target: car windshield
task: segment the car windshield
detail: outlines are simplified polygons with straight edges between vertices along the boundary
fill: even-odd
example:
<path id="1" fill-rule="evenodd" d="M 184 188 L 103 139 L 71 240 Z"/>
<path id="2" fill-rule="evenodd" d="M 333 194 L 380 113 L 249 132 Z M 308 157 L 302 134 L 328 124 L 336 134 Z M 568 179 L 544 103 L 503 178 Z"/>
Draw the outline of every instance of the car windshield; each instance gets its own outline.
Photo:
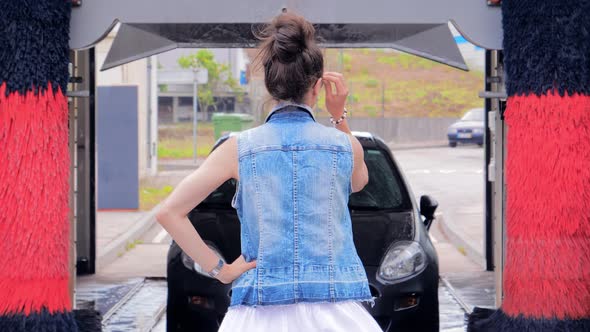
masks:
<path id="1" fill-rule="evenodd" d="M 231 208 L 231 202 L 235 193 L 236 187 L 236 179 L 230 179 L 224 183 L 209 195 L 200 205 L 209 206 L 214 206 Z"/>
<path id="2" fill-rule="evenodd" d="M 357 210 L 399 209 L 408 205 L 403 191 L 400 177 L 389 158 L 382 150 L 374 149 L 365 149 L 365 160 L 369 173 L 369 182 L 362 191 L 351 195 L 349 201 L 349 208 Z M 236 180 L 232 179 L 227 181 L 213 192 L 201 203 L 201 207 L 231 208 L 231 202 L 235 192 Z"/>
<path id="3" fill-rule="evenodd" d="M 468 112 L 462 117 L 461 121 L 483 121 L 483 109 L 475 109 Z"/>
<path id="4" fill-rule="evenodd" d="M 349 201 L 349 207 L 352 209 L 397 209 L 404 206 L 404 197 L 400 177 L 389 158 L 382 150 L 374 149 L 365 149 L 365 162 L 367 166 L 369 174 L 369 182 L 361 192 L 351 194 Z"/>

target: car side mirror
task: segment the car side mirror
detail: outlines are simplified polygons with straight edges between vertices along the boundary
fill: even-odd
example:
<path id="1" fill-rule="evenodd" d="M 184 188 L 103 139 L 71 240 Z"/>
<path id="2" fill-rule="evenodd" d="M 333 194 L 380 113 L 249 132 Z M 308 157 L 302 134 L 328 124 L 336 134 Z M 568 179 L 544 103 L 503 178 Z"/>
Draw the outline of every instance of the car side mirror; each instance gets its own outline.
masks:
<path id="1" fill-rule="evenodd" d="M 432 197 L 427 195 L 423 195 L 420 199 L 420 212 L 425 218 L 424 224 L 425 224 L 427 230 L 429 230 L 432 223 L 435 218 L 435 212 L 438 207 L 438 202 Z"/>

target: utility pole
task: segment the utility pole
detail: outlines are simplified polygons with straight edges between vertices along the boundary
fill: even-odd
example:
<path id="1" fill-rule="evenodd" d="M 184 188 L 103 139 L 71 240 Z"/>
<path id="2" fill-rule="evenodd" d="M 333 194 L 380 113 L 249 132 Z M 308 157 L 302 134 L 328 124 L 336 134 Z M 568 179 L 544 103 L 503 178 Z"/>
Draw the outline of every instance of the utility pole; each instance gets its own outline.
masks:
<path id="1" fill-rule="evenodd" d="M 193 160 L 196 164 L 197 156 L 197 127 L 198 121 L 197 117 L 198 113 L 198 84 L 206 84 L 208 81 L 208 70 L 201 68 L 193 68 L 192 71 L 188 70 L 159 70 L 157 73 L 157 84 L 182 84 L 184 85 L 193 84 Z"/>
<path id="2" fill-rule="evenodd" d="M 157 56 L 152 56 L 148 58 L 148 67 L 147 71 L 148 81 L 148 96 L 147 105 L 148 109 L 147 124 L 147 145 L 148 165 L 149 174 L 153 176 L 157 174 L 157 166 L 158 160 L 157 152 L 158 130 L 158 94 L 157 71 L 158 73 L 157 64 Z"/>
<path id="3" fill-rule="evenodd" d="M 196 68 L 192 70 L 194 75 L 193 82 L 193 160 L 196 165 L 197 162 L 197 126 L 198 122 L 197 118 L 198 110 L 198 81 L 197 70 Z"/>
<path id="4" fill-rule="evenodd" d="M 384 116 L 385 108 L 384 110 L 385 98 L 385 82 L 382 82 L 382 118 L 386 117 Z"/>

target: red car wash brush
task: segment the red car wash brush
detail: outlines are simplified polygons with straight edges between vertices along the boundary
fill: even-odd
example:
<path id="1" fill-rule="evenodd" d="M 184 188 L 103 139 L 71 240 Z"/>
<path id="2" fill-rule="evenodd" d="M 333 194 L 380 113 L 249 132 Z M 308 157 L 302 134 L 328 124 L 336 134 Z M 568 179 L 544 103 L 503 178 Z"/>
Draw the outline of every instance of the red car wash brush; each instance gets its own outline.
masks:
<path id="1" fill-rule="evenodd" d="M 590 331 L 590 114 L 590 1 L 555 0 L 504 0 L 502 4 L 504 32 L 504 55 L 507 78 L 506 85 L 508 96 L 505 118 L 508 129 L 506 175 L 507 224 L 506 255 L 504 270 L 504 297 L 502 307 L 495 311 L 476 308 L 468 319 L 468 331 L 563 332 Z"/>
<path id="2" fill-rule="evenodd" d="M 0 1 L 0 98 L 0 253 L 0 332 L 58 331 L 77 331 L 79 326 L 76 322 L 68 289 L 69 273 L 68 269 L 69 237 L 68 200 L 69 193 L 68 102 L 65 94 L 68 77 L 69 48 L 68 43 L 71 3 L 64 0 Z M 96 314 L 89 324 L 81 322 L 87 326 L 96 326 Z"/>

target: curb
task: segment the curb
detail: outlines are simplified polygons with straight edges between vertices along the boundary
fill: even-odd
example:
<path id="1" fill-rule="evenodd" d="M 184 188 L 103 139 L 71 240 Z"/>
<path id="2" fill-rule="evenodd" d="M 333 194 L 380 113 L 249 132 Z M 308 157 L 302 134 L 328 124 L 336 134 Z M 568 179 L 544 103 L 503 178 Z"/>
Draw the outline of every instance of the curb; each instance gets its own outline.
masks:
<path id="1" fill-rule="evenodd" d="M 131 227 L 108 244 L 106 246 L 101 255 L 96 258 L 96 269 L 97 271 L 107 266 L 120 257 L 120 253 L 125 252 L 128 244 L 133 242 L 138 239 L 157 222 L 155 218 L 155 215 L 159 210 L 161 203 L 160 203 L 151 210 L 143 217 L 140 219 Z"/>
<path id="2" fill-rule="evenodd" d="M 399 150 L 405 150 L 422 149 L 431 148 L 448 147 L 448 142 L 446 141 L 441 141 L 439 142 L 432 142 L 418 143 L 398 144 L 391 142 L 387 144 L 390 149 L 394 151 Z"/>
<path id="3" fill-rule="evenodd" d="M 452 226 L 448 225 L 451 223 L 446 222 L 444 217 L 442 213 L 436 217 L 438 222 L 441 227 L 440 229 L 457 250 L 477 264 L 485 268 L 485 259 L 483 255 L 478 251 L 469 243 L 463 239 L 459 232 L 455 231 Z"/>

